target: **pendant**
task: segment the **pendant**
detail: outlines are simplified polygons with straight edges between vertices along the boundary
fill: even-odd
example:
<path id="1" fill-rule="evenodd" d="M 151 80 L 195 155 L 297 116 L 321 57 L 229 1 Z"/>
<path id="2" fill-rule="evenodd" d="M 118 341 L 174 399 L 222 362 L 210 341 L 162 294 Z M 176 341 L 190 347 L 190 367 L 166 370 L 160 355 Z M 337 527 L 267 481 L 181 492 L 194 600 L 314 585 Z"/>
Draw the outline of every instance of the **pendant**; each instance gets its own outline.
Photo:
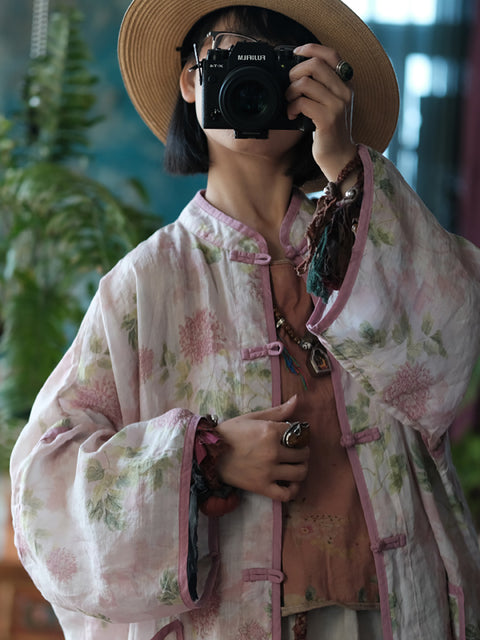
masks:
<path id="1" fill-rule="evenodd" d="M 309 351 L 307 359 L 307 366 L 312 376 L 317 377 L 327 374 L 331 372 L 331 368 L 327 352 L 318 340 L 316 340 Z"/>

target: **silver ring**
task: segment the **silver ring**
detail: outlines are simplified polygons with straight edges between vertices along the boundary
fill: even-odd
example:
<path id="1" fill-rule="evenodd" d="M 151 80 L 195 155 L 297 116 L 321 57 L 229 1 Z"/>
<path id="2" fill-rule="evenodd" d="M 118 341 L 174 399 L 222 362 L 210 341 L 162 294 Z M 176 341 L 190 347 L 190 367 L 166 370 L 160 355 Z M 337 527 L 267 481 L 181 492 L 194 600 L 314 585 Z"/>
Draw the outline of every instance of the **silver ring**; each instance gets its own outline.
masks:
<path id="1" fill-rule="evenodd" d="M 281 441 L 282 445 L 288 448 L 301 448 L 307 445 L 309 440 L 309 423 L 296 421 L 292 423 L 285 421 L 288 426 L 283 435 Z"/>
<path id="2" fill-rule="evenodd" d="M 352 79 L 354 74 L 353 67 L 347 62 L 343 60 L 340 60 L 335 69 L 336 74 L 340 77 L 343 82 L 347 82 Z"/>

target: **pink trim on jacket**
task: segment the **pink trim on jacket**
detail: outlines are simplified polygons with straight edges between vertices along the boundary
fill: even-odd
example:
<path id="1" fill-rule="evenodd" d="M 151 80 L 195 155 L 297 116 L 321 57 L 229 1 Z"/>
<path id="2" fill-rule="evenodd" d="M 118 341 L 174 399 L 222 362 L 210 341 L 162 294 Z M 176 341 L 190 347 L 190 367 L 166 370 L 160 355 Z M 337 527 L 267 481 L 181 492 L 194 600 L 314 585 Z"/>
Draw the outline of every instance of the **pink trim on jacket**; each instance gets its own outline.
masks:
<path id="1" fill-rule="evenodd" d="M 281 572 L 282 564 L 282 503 L 275 500 L 272 504 L 273 514 L 272 549 L 272 569 Z M 268 265 L 262 269 L 263 299 L 267 324 L 268 338 L 271 342 L 277 341 L 277 335 L 273 310 L 273 296 L 271 287 L 270 272 Z M 281 640 L 281 582 L 272 582 L 272 640 Z M 281 386 L 280 369 L 281 363 L 277 353 L 277 356 L 271 355 L 272 385 L 272 406 L 278 406 L 281 402 Z M 290 206 L 289 211 L 293 208 Z"/>
<path id="2" fill-rule="evenodd" d="M 466 631 L 465 608 L 465 599 L 464 592 L 462 588 L 452 584 L 450 584 L 448 589 L 449 595 L 453 596 L 457 599 L 458 603 L 459 619 L 459 640 L 466 640 Z"/>
<path id="3" fill-rule="evenodd" d="M 354 476 L 372 546 L 379 588 L 383 636 L 384 640 L 393 640 L 393 632 L 390 613 L 388 585 L 385 564 L 382 554 L 384 549 L 379 534 L 373 508 L 357 452 L 354 445 L 346 448 Z M 330 355 L 330 359 L 332 370 L 332 380 L 339 422 L 343 437 L 346 441 L 350 441 L 353 436 L 347 414 L 341 380 L 341 367 L 334 357 Z"/>
<path id="4" fill-rule="evenodd" d="M 258 243 L 261 250 L 260 255 L 268 255 L 268 246 L 266 241 L 262 235 L 250 227 L 236 219 L 229 216 L 218 209 L 205 199 L 205 190 L 201 190 L 194 196 L 193 200 L 195 204 L 205 211 L 211 216 L 226 225 L 239 231 L 243 235 L 255 239 Z M 210 237 L 208 241 L 215 245 L 216 244 Z M 220 245 L 216 245 L 224 249 L 225 245 L 223 243 Z"/>
<path id="5" fill-rule="evenodd" d="M 184 640 L 184 628 L 182 622 L 179 620 L 175 620 L 170 623 L 161 629 L 151 640 L 164 640 L 170 633 L 175 632 L 176 640 Z"/>
<path id="6" fill-rule="evenodd" d="M 190 609 L 199 608 L 210 596 L 216 581 L 220 563 L 218 548 L 218 519 L 209 519 L 209 547 L 212 565 L 206 581 L 203 593 L 196 602 L 191 599 L 188 584 L 187 564 L 189 537 L 189 517 L 190 489 L 192 469 L 192 462 L 194 450 L 196 430 L 201 417 L 193 416 L 188 425 L 185 437 L 185 443 L 181 466 L 181 479 L 179 503 L 179 550 L 178 569 L 180 594 L 185 605 Z"/>

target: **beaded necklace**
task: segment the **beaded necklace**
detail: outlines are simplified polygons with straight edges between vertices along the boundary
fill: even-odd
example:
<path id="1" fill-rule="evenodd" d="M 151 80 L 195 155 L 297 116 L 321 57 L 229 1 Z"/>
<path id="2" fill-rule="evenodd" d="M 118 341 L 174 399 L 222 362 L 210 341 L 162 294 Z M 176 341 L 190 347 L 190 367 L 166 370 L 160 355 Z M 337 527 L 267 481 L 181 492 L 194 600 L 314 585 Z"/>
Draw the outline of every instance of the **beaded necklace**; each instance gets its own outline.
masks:
<path id="1" fill-rule="evenodd" d="M 310 374 L 316 378 L 331 372 L 331 368 L 327 352 L 316 336 L 312 334 L 307 330 L 303 337 L 298 336 L 291 325 L 276 307 L 274 307 L 274 313 L 277 332 L 282 329 L 290 338 L 296 344 L 303 350 L 308 353 L 306 363 Z M 299 374 L 298 367 L 294 367 L 295 362 L 288 352 L 286 355 L 286 362 L 289 369 L 293 372 Z"/>

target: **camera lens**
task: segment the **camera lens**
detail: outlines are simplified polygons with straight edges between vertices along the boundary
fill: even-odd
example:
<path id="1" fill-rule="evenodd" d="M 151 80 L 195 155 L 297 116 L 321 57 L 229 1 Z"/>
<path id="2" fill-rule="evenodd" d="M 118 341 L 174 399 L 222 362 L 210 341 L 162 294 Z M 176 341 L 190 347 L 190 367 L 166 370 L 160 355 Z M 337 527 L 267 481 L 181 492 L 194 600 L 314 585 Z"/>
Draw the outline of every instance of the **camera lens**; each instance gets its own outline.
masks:
<path id="1" fill-rule="evenodd" d="M 226 76 L 219 93 L 219 104 L 222 115 L 227 122 L 233 129 L 247 131 L 254 129 L 268 129 L 270 124 L 275 117 L 282 101 L 280 90 L 273 76 L 263 69 L 254 67 L 244 67 L 235 69 Z"/>
<path id="2" fill-rule="evenodd" d="M 260 117 L 268 108 L 268 92 L 263 85 L 257 82 L 247 80 L 246 82 L 238 84 L 231 92 L 230 99 L 235 107 L 236 112 L 243 117 Z"/>

